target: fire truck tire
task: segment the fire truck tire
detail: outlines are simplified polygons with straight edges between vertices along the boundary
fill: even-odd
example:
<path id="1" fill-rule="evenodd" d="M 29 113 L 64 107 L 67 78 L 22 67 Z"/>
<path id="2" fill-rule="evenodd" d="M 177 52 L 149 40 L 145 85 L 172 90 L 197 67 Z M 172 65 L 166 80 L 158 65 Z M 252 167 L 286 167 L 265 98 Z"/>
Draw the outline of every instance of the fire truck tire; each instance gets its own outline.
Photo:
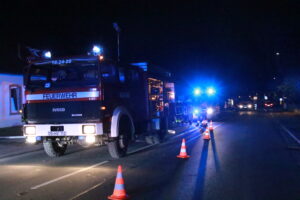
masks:
<path id="1" fill-rule="evenodd" d="M 108 150 L 112 158 L 117 159 L 125 156 L 126 154 L 129 143 L 130 140 L 133 127 L 132 126 L 131 119 L 130 117 L 126 115 L 122 115 L 119 119 L 119 126 L 118 130 L 119 136 L 113 139 L 113 141 L 109 142 L 108 145 Z"/>
<path id="2" fill-rule="evenodd" d="M 65 152 L 67 148 L 67 144 L 60 144 L 56 141 L 48 141 L 44 140 L 43 143 L 44 150 L 46 154 L 50 157 L 58 157 L 64 155 Z"/>
<path id="3" fill-rule="evenodd" d="M 125 156 L 127 151 L 128 143 L 128 138 L 124 138 L 123 134 L 122 136 L 121 134 L 118 138 L 113 141 L 109 142 L 107 146 L 108 146 L 108 150 L 109 152 L 111 157 L 115 159 L 118 159 Z"/>
<path id="4" fill-rule="evenodd" d="M 125 156 L 126 155 L 126 151 L 124 154 L 124 151 L 120 151 L 120 149 L 117 141 L 112 141 L 114 142 L 109 142 L 108 144 L 108 148 L 110 156 L 115 159 L 118 159 Z"/>

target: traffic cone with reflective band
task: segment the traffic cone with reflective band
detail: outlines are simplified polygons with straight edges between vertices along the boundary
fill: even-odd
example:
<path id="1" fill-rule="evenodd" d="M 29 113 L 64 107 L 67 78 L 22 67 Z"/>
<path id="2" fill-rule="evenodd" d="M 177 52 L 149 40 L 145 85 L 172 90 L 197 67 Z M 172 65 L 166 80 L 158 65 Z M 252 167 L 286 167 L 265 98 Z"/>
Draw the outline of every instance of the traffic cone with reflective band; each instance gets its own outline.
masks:
<path id="1" fill-rule="evenodd" d="M 212 119 L 210 122 L 209 130 L 212 131 L 214 130 L 213 125 Z"/>
<path id="2" fill-rule="evenodd" d="M 114 200 L 125 200 L 129 199 L 128 195 L 126 193 L 124 185 L 124 181 L 122 175 L 122 168 L 120 164 L 118 167 L 117 177 L 116 178 L 114 190 L 112 195 L 107 197 L 109 198 L 107 199 Z"/>
<path id="3" fill-rule="evenodd" d="M 206 140 L 210 140 L 210 134 L 208 129 L 206 129 L 203 135 L 203 139 Z"/>
<path id="4" fill-rule="evenodd" d="M 191 156 L 187 155 L 185 141 L 185 139 L 182 139 L 182 143 L 180 153 L 180 154 L 176 156 L 179 158 L 188 158 Z"/>

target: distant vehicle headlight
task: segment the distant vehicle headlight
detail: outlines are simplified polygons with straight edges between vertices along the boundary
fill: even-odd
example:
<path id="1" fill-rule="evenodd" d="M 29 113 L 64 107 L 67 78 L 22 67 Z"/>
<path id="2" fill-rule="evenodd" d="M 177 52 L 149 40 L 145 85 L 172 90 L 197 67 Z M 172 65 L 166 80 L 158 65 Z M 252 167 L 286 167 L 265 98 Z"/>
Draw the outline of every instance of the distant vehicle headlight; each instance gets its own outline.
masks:
<path id="1" fill-rule="evenodd" d="M 241 109 L 243 108 L 243 105 L 241 105 L 237 106 Z"/>
<path id="2" fill-rule="evenodd" d="M 34 126 L 26 126 L 25 129 L 25 135 L 35 135 L 36 133 L 36 127 Z"/>
<path id="3" fill-rule="evenodd" d="M 83 125 L 83 133 L 86 134 L 95 134 L 96 132 L 96 130 L 95 125 Z"/>
<path id="4" fill-rule="evenodd" d="M 211 108 L 207 108 L 207 114 L 213 114 L 214 110 Z"/>
<path id="5" fill-rule="evenodd" d="M 253 105 L 249 104 L 246 106 L 250 109 L 253 107 L 251 106 Z"/>

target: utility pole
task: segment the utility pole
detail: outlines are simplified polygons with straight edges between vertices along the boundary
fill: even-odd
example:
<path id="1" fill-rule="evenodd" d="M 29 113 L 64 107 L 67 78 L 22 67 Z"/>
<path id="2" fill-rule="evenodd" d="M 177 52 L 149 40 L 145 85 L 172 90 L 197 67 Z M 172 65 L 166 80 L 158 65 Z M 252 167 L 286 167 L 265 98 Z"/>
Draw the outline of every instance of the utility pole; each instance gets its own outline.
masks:
<path id="1" fill-rule="evenodd" d="M 116 30 L 117 34 L 117 61 L 120 62 L 120 34 L 121 30 L 117 23 L 115 21 L 113 24 L 113 28 Z"/>

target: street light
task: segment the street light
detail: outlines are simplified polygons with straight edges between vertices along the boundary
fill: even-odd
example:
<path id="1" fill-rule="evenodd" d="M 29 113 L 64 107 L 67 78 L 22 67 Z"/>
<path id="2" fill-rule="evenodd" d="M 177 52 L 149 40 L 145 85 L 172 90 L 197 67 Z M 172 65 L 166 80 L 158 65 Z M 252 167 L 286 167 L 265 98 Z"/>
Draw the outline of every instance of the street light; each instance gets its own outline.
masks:
<path id="1" fill-rule="evenodd" d="M 113 24 L 113 27 L 117 33 L 117 61 L 120 62 L 120 35 L 121 29 L 117 23 L 115 21 Z"/>

